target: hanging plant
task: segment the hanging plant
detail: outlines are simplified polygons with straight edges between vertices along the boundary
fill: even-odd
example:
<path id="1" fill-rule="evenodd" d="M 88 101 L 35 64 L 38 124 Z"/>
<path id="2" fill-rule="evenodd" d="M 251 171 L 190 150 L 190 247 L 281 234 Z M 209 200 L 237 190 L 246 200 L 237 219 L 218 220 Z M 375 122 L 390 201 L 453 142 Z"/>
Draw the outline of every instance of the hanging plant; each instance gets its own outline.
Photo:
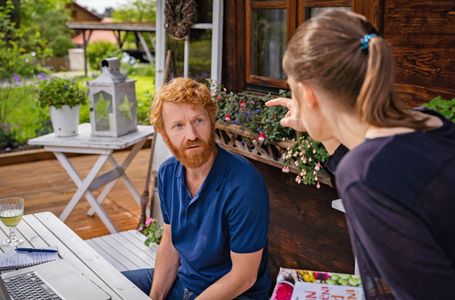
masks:
<path id="1" fill-rule="evenodd" d="M 319 175 L 323 170 L 322 165 L 328 160 L 328 153 L 322 144 L 313 140 L 306 133 L 297 139 L 296 143 L 286 149 L 288 150 L 281 155 L 285 166 L 281 169 L 284 173 L 288 173 L 291 168 L 298 168 L 298 173 L 295 178 L 295 181 L 299 184 L 303 182 L 305 184 L 316 185 L 317 188 L 320 188 L 320 180 Z"/>
<path id="2" fill-rule="evenodd" d="M 165 4 L 165 26 L 170 37 L 177 40 L 183 40 L 189 33 L 191 27 L 196 20 L 197 9 L 196 0 L 167 0 Z"/>

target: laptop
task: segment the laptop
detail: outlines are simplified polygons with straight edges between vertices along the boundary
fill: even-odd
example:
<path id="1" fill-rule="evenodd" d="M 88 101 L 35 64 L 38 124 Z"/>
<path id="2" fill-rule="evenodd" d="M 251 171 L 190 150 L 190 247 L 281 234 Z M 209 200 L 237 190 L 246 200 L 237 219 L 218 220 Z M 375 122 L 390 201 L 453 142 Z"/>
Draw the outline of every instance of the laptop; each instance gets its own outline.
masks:
<path id="1" fill-rule="evenodd" d="M 0 274 L 0 300 L 11 300 L 26 299 L 35 300 L 48 299 L 55 300 L 59 299 L 70 300 L 90 299 L 91 300 L 108 300 L 112 297 L 104 291 L 71 265 L 63 260 L 58 258 L 58 260 L 15 271 Z"/>

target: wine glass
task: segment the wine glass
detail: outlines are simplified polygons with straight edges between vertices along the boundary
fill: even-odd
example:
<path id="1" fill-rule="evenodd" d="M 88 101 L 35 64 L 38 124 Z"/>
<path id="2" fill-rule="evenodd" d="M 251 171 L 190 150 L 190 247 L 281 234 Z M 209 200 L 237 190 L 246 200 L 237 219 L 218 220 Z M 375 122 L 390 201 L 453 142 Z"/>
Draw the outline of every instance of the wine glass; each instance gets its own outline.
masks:
<path id="1" fill-rule="evenodd" d="M 21 220 L 23 215 L 24 209 L 24 199 L 19 197 L 9 197 L 7 198 L 0 199 L 0 219 L 6 226 L 10 228 L 8 239 L 0 243 L 1 247 L 15 247 L 20 245 L 24 243 L 24 240 L 16 238 L 16 234 L 15 229 L 17 225 Z"/>

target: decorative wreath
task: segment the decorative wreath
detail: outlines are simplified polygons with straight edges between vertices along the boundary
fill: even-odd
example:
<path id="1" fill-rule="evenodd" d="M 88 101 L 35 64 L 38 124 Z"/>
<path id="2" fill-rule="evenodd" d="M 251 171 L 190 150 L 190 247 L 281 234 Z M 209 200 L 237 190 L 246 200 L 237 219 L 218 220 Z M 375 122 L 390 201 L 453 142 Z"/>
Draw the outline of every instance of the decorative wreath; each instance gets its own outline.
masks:
<path id="1" fill-rule="evenodd" d="M 182 40 L 188 35 L 190 28 L 196 20 L 197 9 L 196 0 L 166 0 L 165 7 L 165 25 L 169 35 L 172 39 Z"/>

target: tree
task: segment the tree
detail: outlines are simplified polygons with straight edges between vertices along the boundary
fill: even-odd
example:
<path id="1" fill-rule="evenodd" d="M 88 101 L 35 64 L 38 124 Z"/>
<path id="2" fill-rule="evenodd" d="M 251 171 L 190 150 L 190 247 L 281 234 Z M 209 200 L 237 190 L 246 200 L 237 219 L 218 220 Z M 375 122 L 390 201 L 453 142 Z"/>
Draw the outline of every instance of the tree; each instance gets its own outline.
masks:
<path id="1" fill-rule="evenodd" d="M 68 49 L 74 47 L 71 38 L 71 31 L 66 26 L 66 24 L 69 20 L 69 13 L 67 10 L 66 5 L 72 1 L 69 0 L 22 0 L 21 12 L 22 26 L 36 32 L 40 32 L 40 34 L 52 52 L 52 56 L 62 57 L 68 53 Z"/>
<path id="2" fill-rule="evenodd" d="M 8 80 L 12 80 L 14 73 L 16 81 L 19 75 L 30 76 L 38 73 L 44 69 L 37 62 L 46 58 L 49 53 L 39 32 L 34 31 L 28 28 L 20 27 L 18 28 L 16 24 L 11 18 L 14 7 L 13 1 L 6 0 L 4 5 L 0 7 L 0 81 Z"/>
<path id="3" fill-rule="evenodd" d="M 114 10 L 112 16 L 115 21 L 124 22 L 134 22 L 155 23 L 156 15 L 156 0 L 133 0 L 133 1 L 118 8 Z"/>
<path id="4" fill-rule="evenodd" d="M 13 8 L 10 14 L 11 21 L 15 23 L 17 27 L 18 25 L 19 27 L 20 19 L 20 0 L 12 0 Z M 6 5 L 8 1 L 6 0 L 0 0 L 0 6 L 6 6 Z"/>

